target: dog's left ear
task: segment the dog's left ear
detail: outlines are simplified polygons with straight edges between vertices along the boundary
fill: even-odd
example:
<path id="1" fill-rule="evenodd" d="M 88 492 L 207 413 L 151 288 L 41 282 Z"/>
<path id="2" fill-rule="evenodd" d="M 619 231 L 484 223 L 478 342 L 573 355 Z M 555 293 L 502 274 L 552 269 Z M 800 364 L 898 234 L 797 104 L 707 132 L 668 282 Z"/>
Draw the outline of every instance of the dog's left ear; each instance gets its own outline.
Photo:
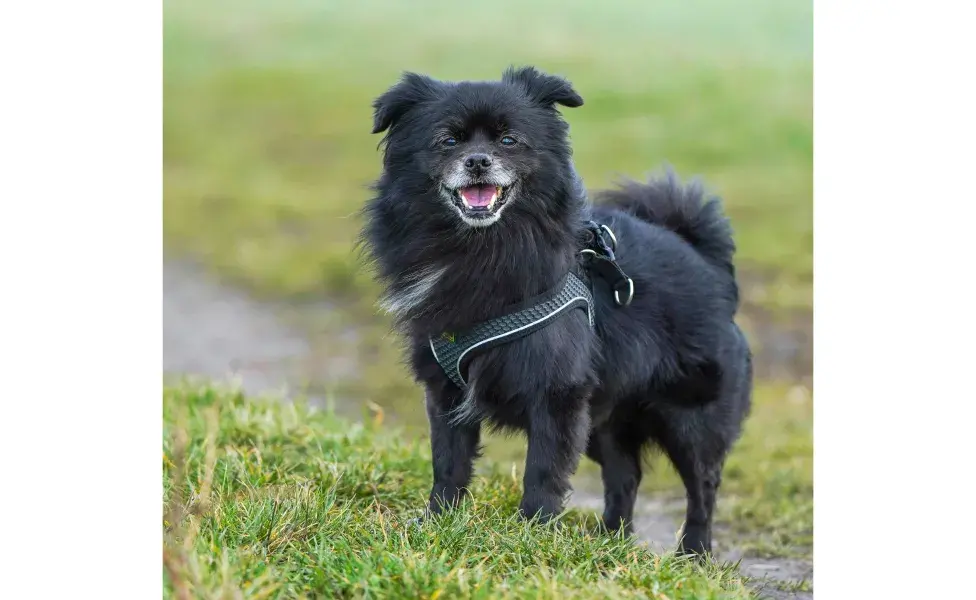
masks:
<path id="1" fill-rule="evenodd" d="M 372 133 L 379 133 L 388 129 L 414 106 L 435 96 L 438 92 L 440 84 L 432 78 L 414 73 L 407 72 L 403 74 L 401 80 L 373 102 L 374 114 L 374 121 Z"/>
<path id="2" fill-rule="evenodd" d="M 511 67 L 503 73 L 502 81 L 511 84 L 521 86 L 532 100 L 546 106 L 552 106 L 558 104 L 569 107 L 578 107 L 583 105 L 583 99 L 573 88 L 570 82 L 560 77 L 545 74 L 532 67 L 515 68 Z"/>

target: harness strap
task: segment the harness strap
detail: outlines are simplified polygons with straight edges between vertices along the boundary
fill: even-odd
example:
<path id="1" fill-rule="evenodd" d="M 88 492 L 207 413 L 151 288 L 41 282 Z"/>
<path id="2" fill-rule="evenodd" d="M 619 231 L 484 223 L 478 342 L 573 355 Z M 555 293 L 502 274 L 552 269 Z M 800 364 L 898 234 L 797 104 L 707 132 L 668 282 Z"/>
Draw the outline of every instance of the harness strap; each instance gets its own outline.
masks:
<path id="1" fill-rule="evenodd" d="M 450 379 L 461 389 L 465 389 L 467 385 L 464 375 L 468 361 L 475 356 L 474 350 L 483 351 L 521 338 L 546 326 L 559 317 L 577 308 L 586 310 L 590 327 L 595 327 L 593 297 L 587 283 L 571 271 L 566 277 L 562 286 L 555 286 L 556 293 L 549 292 L 547 299 L 534 298 L 522 304 L 524 308 L 503 316 L 480 323 L 464 333 L 445 333 L 429 339 L 434 357 Z"/>

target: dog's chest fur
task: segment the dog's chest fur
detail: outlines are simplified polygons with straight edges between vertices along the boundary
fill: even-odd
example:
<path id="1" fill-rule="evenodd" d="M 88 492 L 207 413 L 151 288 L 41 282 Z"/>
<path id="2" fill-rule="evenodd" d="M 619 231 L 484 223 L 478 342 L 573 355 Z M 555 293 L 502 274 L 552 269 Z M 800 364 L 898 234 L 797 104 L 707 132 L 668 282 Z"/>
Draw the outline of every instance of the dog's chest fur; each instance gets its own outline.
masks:
<path id="1" fill-rule="evenodd" d="M 406 275 L 397 287 L 390 289 L 380 302 L 380 307 L 388 313 L 399 318 L 421 309 L 428 304 L 431 293 L 443 275 L 447 268 L 443 266 L 425 265 Z"/>

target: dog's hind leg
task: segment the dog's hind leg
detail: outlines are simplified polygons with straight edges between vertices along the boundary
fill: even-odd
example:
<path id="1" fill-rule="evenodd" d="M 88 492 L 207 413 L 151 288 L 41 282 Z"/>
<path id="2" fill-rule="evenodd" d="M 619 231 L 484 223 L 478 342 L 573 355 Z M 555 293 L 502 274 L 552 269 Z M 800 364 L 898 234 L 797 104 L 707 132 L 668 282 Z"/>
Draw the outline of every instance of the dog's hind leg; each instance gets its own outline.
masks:
<path id="1" fill-rule="evenodd" d="M 474 461 L 480 454 L 480 423 L 456 423 L 452 422 L 448 407 L 429 389 L 426 396 L 427 411 L 430 423 L 433 475 L 433 484 L 428 505 L 428 512 L 438 514 L 444 509 L 454 506 L 466 495 L 472 474 Z"/>
<path id="2" fill-rule="evenodd" d="M 680 549 L 683 553 L 708 554 L 712 549 L 712 518 L 725 460 L 733 445 L 740 435 L 743 421 L 750 411 L 752 386 L 752 369 L 751 356 L 745 337 L 733 323 L 732 328 L 734 336 L 725 356 L 724 365 L 719 370 L 723 375 L 719 381 L 699 382 L 698 392 L 713 397 L 700 406 L 659 405 L 655 413 L 653 436 L 669 457 L 681 477 L 686 488 L 687 502 L 686 518 Z"/>
<path id="3" fill-rule="evenodd" d="M 701 554 L 710 553 L 712 548 L 712 518 L 727 449 L 725 441 L 707 426 L 705 413 L 714 406 L 703 408 L 676 408 L 662 412 L 663 422 L 655 437 L 670 459 L 685 485 L 687 502 L 685 523 L 679 550 L 687 554 Z"/>
<path id="4" fill-rule="evenodd" d="M 591 432 L 586 454 L 600 465 L 604 489 L 604 507 L 603 520 L 606 527 L 611 531 L 622 529 L 628 535 L 633 532 L 633 512 L 642 475 L 640 459 L 640 443 L 612 429 L 607 425 Z"/>

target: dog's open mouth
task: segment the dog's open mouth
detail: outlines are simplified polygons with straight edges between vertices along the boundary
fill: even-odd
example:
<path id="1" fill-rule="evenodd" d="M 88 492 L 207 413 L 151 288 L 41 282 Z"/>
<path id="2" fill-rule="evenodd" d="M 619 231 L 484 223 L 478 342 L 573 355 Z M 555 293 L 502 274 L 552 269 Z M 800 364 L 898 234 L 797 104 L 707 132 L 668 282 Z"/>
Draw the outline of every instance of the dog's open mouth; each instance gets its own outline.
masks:
<path id="1" fill-rule="evenodd" d="M 490 184 L 479 184 L 459 188 L 454 190 L 449 190 L 455 203 L 465 216 L 475 219 L 492 217 L 505 202 L 505 194 L 507 188 Z"/>

